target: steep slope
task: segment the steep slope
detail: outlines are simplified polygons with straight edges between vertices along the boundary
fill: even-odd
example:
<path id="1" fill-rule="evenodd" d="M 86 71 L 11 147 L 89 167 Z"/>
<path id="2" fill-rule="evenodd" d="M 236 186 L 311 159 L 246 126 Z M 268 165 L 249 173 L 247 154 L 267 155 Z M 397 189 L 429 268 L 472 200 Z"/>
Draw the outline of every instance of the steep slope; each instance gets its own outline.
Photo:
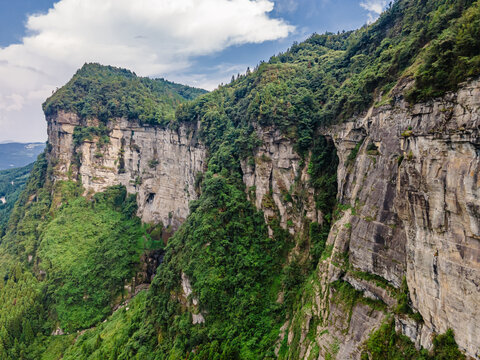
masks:
<path id="1" fill-rule="evenodd" d="M 55 358 L 226 359 L 462 359 L 466 355 L 479 359 L 479 213 L 480 83 L 473 76 L 479 76 L 480 5 L 478 1 L 399 0 L 376 23 L 351 33 L 315 35 L 228 85 L 177 107 L 174 120 L 150 109 L 147 103 L 155 98 L 132 73 L 114 69 L 115 84 L 130 83 L 143 90 L 127 99 L 117 87 L 102 89 L 104 71 L 111 73 L 112 69 L 95 66 L 95 77 L 87 67 L 45 104 L 50 140 L 46 160 L 41 158 L 9 224 L 9 230 L 0 247 L 0 255 L 10 280 L 3 284 L 5 303 L 11 304 L 22 289 L 28 289 L 28 301 L 42 320 L 36 322 L 22 311 L 0 313 L 1 334 L 13 332 L 0 343 L 2 356 L 36 358 L 43 353 Z M 142 271 L 138 255 L 159 238 L 169 238 L 162 262 L 148 292 L 140 294 L 104 322 L 100 322 L 119 302 L 119 297 L 133 295 L 131 277 Z M 133 218 L 135 193 L 140 218 L 162 226 L 143 226 Z M 71 240 L 78 241 L 80 266 L 74 267 Z M 59 325 L 72 335 L 49 336 Z M 141 110 L 130 113 L 129 108 L 132 101 Z M 110 254 L 119 257 L 114 268 Z M 90 327 L 87 331 L 75 334 L 74 330 Z M 139 238 L 149 244 L 137 246 Z M 30 333 L 41 333 L 34 341 Z M 76 91 L 86 84 L 87 92 Z"/>
<path id="2" fill-rule="evenodd" d="M 197 197 L 196 176 L 204 171 L 206 152 L 205 146 L 198 141 L 196 126 L 182 125 L 174 129 L 148 125 L 137 121 L 131 121 L 121 118 L 110 121 L 105 125 L 96 118 L 84 120 L 75 114 L 59 111 L 55 116 L 47 116 L 49 140 L 48 158 L 54 165 L 54 180 L 81 179 L 86 192 L 94 192 L 103 191 L 109 187 L 118 184 L 126 186 L 128 193 L 138 193 L 138 215 L 144 222 L 156 224 L 160 222 L 175 229 L 184 221 L 188 214 L 188 203 Z"/>
<path id="3" fill-rule="evenodd" d="M 71 344 L 74 337 L 56 335 L 87 328 L 100 322 L 123 302 L 148 286 L 162 256 L 162 249 L 177 220 L 166 211 L 164 217 L 171 222 L 164 224 L 143 225 L 136 216 L 137 202 L 118 181 L 101 184 L 101 193 L 82 187 L 75 147 L 68 147 L 71 143 L 82 144 L 88 140 L 110 144 L 110 139 L 105 137 L 110 121 L 103 122 L 86 114 L 75 115 L 77 128 L 61 121 L 54 125 L 50 124 L 49 129 L 55 128 L 56 132 L 51 132 L 46 154 L 42 154 L 36 162 L 25 188 L 14 208 L 0 244 L 0 303 L 0 359 L 21 358 L 36 359 L 46 356 L 56 357 Z M 118 91 L 117 85 L 128 91 L 135 89 L 136 93 L 127 93 L 131 105 L 141 106 L 151 97 L 155 100 L 152 109 L 173 111 L 178 104 L 206 91 L 194 89 L 160 80 L 140 79 L 128 71 L 91 64 L 83 67 L 65 89 L 61 89 L 62 98 L 74 101 L 79 108 L 93 106 L 99 112 L 103 104 L 94 100 L 101 93 L 110 96 Z M 138 154 L 139 147 L 129 140 L 126 169 L 136 168 L 135 180 L 141 174 L 138 165 L 128 161 L 129 154 Z M 158 129 L 150 126 L 151 131 L 142 145 L 152 153 L 156 150 L 151 145 L 162 141 L 154 138 Z M 48 101 L 52 116 L 61 116 L 64 112 L 55 113 L 56 95 Z M 74 157 L 73 166 L 62 167 L 61 155 Z M 153 169 L 157 166 L 152 155 L 144 160 L 143 166 Z M 184 185 L 170 181 L 171 188 L 180 188 L 184 197 Z M 115 163 L 120 155 L 118 149 L 114 149 Z M 185 151 L 182 144 L 178 142 L 179 151 Z M 144 126 L 138 123 L 140 136 Z M 133 137 L 133 131 L 128 128 L 128 136 Z M 180 164 L 174 164 L 180 171 L 184 171 Z M 123 147 L 120 141 L 111 146 Z M 85 92 L 79 92 L 80 82 Z M 125 181 L 130 188 L 137 186 Z M 194 172 L 189 178 L 194 183 Z M 176 134 L 169 130 L 173 140 Z M 94 124 L 85 128 L 80 125 Z"/>
<path id="4" fill-rule="evenodd" d="M 162 223 L 175 229 L 184 221 L 188 213 L 188 202 L 196 198 L 195 177 L 204 170 L 205 147 L 197 141 L 195 126 L 164 126 L 173 120 L 176 106 L 205 92 L 206 91 L 164 81 L 141 78 L 126 70 L 92 64 L 87 64 L 75 74 L 70 82 L 49 98 L 44 105 L 48 126 L 49 143 L 48 156 L 55 165 L 54 180 L 80 178 L 86 191 L 102 191 L 111 185 L 121 184 L 127 187 L 128 193 L 138 193 L 138 216 L 146 223 Z"/>
<path id="5" fill-rule="evenodd" d="M 339 189 L 338 199 L 342 205 L 342 212 L 330 233 L 327 246 L 333 246 L 332 257 L 320 263 L 316 274 L 310 285 L 324 290 L 304 295 L 303 304 L 292 323 L 303 324 L 290 330 L 294 333 L 329 332 L 314 340 L 305 337 L 299 340 L 300 354 L 310 354 L 316 347 L 324 357 L 335 343 L 339 343 L 337 358 L 359 357 L 361 352 L 358 346 L 372 330 L 379 326 L 386 314 L 393 311 L 396 329 L 406 335 L 417 345 L 431 350 L 434 333 L 442 333 L 452 328 L 460 348 L 473 357 L 478 356 L 479 321 L 478 306 L 480 288 L 478 282 L 480 271 L 478 254 L 480 250 L 478 205 L 479 201 L 479 138 L 478 125 L 480 120 L 479 81 L 474 81 L 462 86 L 459 91 L 433 101 L 408 107 L 403 100 L 371 110 L 365 117 L 349 123 L 327 129 L 327 134 L 334 139 L 340 160 L 338 169 Z M 371 309 L 365 306 L 363 296 L 380 302 Z M 346 288 L 357 291 L 352 303 Z"/>

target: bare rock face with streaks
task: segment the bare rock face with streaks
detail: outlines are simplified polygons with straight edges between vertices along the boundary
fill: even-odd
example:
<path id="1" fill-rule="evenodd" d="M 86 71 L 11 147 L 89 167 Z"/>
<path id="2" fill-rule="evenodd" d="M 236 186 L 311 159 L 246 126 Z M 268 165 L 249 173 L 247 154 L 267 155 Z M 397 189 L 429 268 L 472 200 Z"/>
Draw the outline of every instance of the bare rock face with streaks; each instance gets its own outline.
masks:
<path id="1" fill-rule="evenodd" d="M 332 250 L 331 255 L 319 263 L 316 278 L 311 280 L 312 292 L 304 295 L 303 305 L 283 327 L 280 340 L 288 337 L 287 344 L 297 350 L 290 355 L 323 359 L 329 354 L 343 359 L 360 358 L 359 350 L 371 331 L 378 328 L 384 318 L 383 314 L 375 310 L 365 311 L 365 302 L 358 302 L 348 309 L 343 309 L 332 283 L 339 280 L 347 283 L 362 294 L 362 298 L 381 301 L 391 313 L 397 304 L 396 295 L 405 277 L 408 287 L 412 310 L 422 315 L 423 323 L 404 315 L 396 315 L 396 328 L 410 338 L 416 345 L 431 349 L 433 337 L 452 327 L 460 349 L 473 358 L 480 359 L 480 84 L 479 80 L 462 85 L 458 91 L 431 102 L 409 106 L 401 95 L 403 88 L 399 90 L 392 104 L 371 109 L 363 118 L 324 129 L 323 134 L 334 139 L 339 159 L 337 200 L 342 204 L 343 212 L 331 229 L 327 244 Z M 267 176 L 256 170 L 256 185 L 266 181 Z M 314 341 L 305 336 L 295 339 L 294 334 L 310 333 L 316 333 Z M 292 154 L 293 148 L 287 146 L 281 153 Z M 345 310 L 351 315 L 345 317 Z"/>
<path id="2" fill-rule="evenodd" d="M 308 187 L 309 177 L 305 167 L 301 167 L 301 157 L 294 151 L 294 143 L 279 131 L 272 128 L 265 128 L 257 127 L 257 135 L 262 143 L 251 160 L 246 159 L 241 162 L 244 182 L 247 188 L 247 193 L 258 209 L 263 210 L 267 221 L 274 216 L 278 216 L 281 226 L 293 234 L 302 228 L 304 217 L 311 221 L 322 222 L 322 213 L 315 209 L 314 194 L 312 189 Z M 299 193 L 301 185 L 305 190 L 304 195 L 294 201 L 292 197 Z M 296 205 L 301 206 L 299 210 Z"/>
<path id="3" fill-rule="evenodd" d="M 328 131 L 336 141 L 341 164 L 338 170 L 339 180 L 339 201 L 353 209 L 345 214 L 352 227 L 340 229 L 334 240 L 345 241 L 350 268 L 380 276 L 397 288 L 405 275 L 408 285 L 413 309 L 422 315 L 424 322 L 418 331 L 406 333 L 416 344 L 430 349 L 433 334 L 443 333 L 449 328 L 454 329 L 459 347 L 472 357 L 479 357 L 480 338 L 480 213 L 480 81 L 463 84 L 460 90 L 435 101 L 410 107 L 400 98 L 393 105 L 371 110 L 365 118 Z M 358 140 L 363 141 L 355 161 L 350 164 L 345 160 Z"/>
<path id="4" fill-rule="evenodd" d="M 110 186 L 120 184 L 124 185 L 129 193 L 137 194 L 138 216 L 146 223 L 162 223 L 175 229 L 185 220 L 189 211 L 188 205 L 191 200 L 196 199 L 195 180 L 198 173 L 204 172 L 206 148 L 196 139 L 196 126 L 180 126 L 178 130 L 166 129 L 144 125 L 123 119 L 116 119 L 108 124 L 108 141 L 101 143 L 99 138 L 95 136 L 90 140 L 86 140 L 79 144 L 74 143 L 74 131 L 76 126 L 98 126 L 98 120 L 83 121 L 76 114 L 59 112 L 58 116 L 47 118 L 50 150 L 49 157 L 54 164 L 54 176 L 58 180 L 67 178 L 78 173 L 87 192 L 99 192 Z"/>

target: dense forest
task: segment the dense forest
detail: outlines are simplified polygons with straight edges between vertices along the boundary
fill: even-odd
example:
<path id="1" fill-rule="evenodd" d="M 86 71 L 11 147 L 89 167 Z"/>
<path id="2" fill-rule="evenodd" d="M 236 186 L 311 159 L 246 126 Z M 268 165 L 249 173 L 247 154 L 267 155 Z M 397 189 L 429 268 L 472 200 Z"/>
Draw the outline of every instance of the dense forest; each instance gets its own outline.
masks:
<path id="1" fill-rule="evenodd" d="M 142 79 L 130 71 L 93 64 L 84 65 L 70 81 L 43 104 L 46 117 L 69 110 L 84 118 L 98 118 L 104 124 L 98 129 L 76 130 L 78 144 L 91 135 L 108 137 L 107 123 L 121 117 L 175 130 L 182 123 L 200 123 L 200 139 L 208 148 L 207 170 L 198 180 L 200 197 L 190 204 L 190 216 L 167 243 L 163 260 L 148 291 L 141 291 L 125 306 L 120 306 L 128 295 L 127 287 L 139 269 L 141 255 L 153 248 L 158 231 L 153 224 L 142 224 L 136 216 L 136 198 L 120 185 L 101 193 L 85 195 L 80 181 L 51 182 L 53 167 L 42 154 L 36 162 L 29 179 L 12 212 L 0 245 L 0 359 L 261 359 L 288 358 L 285 344 L 275 353 L 281 326 L 297 307 L 320 260 L 331 256 L 332 249 L 326 246 L 327 234 L 344 206 L 336 201 L 338 159 L 333 145 L 317 133 L 320 128 L 345 121 L 365 113 L 370 106 L 381 106 L 402 95 L 412 104 L 455 90 L 460 83 L 480 74 L 480 2 L 471 0 L 400 0 L 392 3 L 376 22 L 352 32 L 315 34 L 210 93 L 161 80 Z M 308 231 L 295 236 L 280 226 L 278 217 L 273 217 L 266 223 L 263 215 L 250 200 L 243 182 L 240 160 L 255 162 L 253 155 L 259 144 L 256 128 L 276 128 L 295 143 L 295 148 L 310 176 L 317 210 L 322 212 L 325 221 L 308 223 Z M 397 333 L 390 317 L 367 341 L 362 359 L 462 359 L 451 330 L 435 338 L 433 351 L 418 350 L 408 338 Z M 199 305 L 193 309 L 182 300 L 182 277 L 188 276 Z M 346 302 L 364 301 L 355 289 L 337 283 L 337 294 Z M 415 316 L 408 307 L 408 289 L 395 289 L 399 312 Z M 299 193 L 286 191 L 284 197 L 292 203 L 302 201 Z M 292 248 L 300 247 L 306 256 L 292 256 Z M 192 315 L 205 317 L 205 323 L 193 324 Z M 383 303 L 368 302 L 372 306 L 387 311 Z M 263 205 L 272 204 L 267 195 Z M 277 301 L 280 292 L 284 301 Z"/>
<path id="2" fill-rule="evenodd" d="M 73 111 L 83 118 L 95 117 L 105 123 L 115 118 L 125 117 L 131 120 L 139 120 L 146 123 L 155 124 L 167 124 L 174 119 L 176 105 L 187 100 L 191 100 L 207 91 L 175 83 L 162 79 L 153 79 L 137 77 L 134 73 L 129 70 L 95 64 L 85 64 L 66 85 L 57 91 L 42 105 L 46 116 L 55 114 L 59 111 Z"/>

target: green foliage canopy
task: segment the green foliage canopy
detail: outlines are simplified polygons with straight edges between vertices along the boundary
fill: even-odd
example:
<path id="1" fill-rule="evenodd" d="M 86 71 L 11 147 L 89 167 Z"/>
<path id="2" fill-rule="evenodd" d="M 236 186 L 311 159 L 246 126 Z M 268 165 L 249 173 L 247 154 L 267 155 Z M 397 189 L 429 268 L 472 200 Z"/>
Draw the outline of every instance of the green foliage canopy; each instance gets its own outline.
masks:
<path id="1" fill-rule="evenodd" d="M 47 117 L 61 111 L 72 111 L 76 113 L 82 118 L 96 118 L 105 123 L 115 118 L 124 117 L 131 120 L 139 120 L 144 123 L 166 125 L 174 118 L 176 106 L 184 101 L 193 99 L 207 91 L 178 84 L 161 79 L 153 79 L 138 77 L 131 71 L 110 66 L 104 66 L 94 63 L 90 63 L 83 66 L 65 86 L 55 92 L 42 106 Z"/>

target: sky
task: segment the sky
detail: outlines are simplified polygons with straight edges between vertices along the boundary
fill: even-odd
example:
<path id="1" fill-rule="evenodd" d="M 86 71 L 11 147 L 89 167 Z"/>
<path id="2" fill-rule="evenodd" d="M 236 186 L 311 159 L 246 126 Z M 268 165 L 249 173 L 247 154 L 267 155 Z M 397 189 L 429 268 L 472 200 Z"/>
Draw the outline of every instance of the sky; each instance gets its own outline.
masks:
<path id="1" fill-rule="evenodd" d="M 0 0 L 0 142 L 17 141 L 24 142 L 43 141 L 47 140 L 46 123 L 40 106 L 51 93 L 65 84 L 85 62 L 95 62 L 127 68 L 141 76 L 158 77 L 212 91 L 221 83 L 227 83 L 235 73 L 244 73 L 247 67 L 253 67 L 263 60 L 267 61 L 271 56 L 289 48 L 294 41 L 302 41 L 312 34 L 356 29 L 375 20 L 386 6 L 386 0 L 136 0 Z"/>

